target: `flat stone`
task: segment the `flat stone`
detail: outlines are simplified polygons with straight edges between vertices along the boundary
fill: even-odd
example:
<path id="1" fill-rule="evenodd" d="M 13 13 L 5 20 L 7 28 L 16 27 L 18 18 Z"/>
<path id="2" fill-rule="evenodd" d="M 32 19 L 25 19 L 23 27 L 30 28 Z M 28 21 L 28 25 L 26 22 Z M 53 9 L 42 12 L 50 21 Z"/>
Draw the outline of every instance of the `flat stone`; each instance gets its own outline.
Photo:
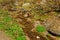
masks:
<path id="1" fill-rule="evenodd" d="M 51 32 L 56 35 L 60 35 L 60 19 L 57 17 L 53 17 L 47 20 L 45 25 L 47 30 Z"/>

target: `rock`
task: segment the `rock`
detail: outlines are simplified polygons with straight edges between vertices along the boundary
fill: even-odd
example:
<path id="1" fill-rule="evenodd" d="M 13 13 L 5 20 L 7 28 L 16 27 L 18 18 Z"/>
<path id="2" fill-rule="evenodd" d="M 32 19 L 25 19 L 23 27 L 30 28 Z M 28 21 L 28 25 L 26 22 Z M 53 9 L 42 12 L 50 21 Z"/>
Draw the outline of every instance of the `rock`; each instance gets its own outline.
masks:
<path id="1" fill-rule="evenodd" d="M 60 19 L 57 18 L 57 17 L 53 17 L 49 19 L 48 18 L 45 25 L 47 30 L 51 32 L 56 35 L 60 35 Z"/>
<path id="2" fill-rule="evenodd" d="M 54 25 L 51 26 L 50 31 L 55 34 L 60 35 L 60 20 L 56 20 L 54 24 Z"/>
<path id="3" fill-rule="evenodd" d="M 22 16 L 27 17 L 28 17 L 28 14 L 26 14 Z"/>
<path id="4" fill-rule="evenodd" d="M 24 9 L 29 10 L 31 6 L 31 4 L 29 3 L 24 3 L 22 6 Z"/>

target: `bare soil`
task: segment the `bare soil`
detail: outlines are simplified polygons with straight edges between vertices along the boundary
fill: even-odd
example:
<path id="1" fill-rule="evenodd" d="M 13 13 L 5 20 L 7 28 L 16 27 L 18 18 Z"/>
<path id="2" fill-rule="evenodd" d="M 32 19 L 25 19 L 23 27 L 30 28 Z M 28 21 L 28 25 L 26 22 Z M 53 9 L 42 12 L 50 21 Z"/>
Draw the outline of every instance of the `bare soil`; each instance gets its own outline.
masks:
<path id="1" fill-rule="evenodd" d="M 8 36 L 2 31 L 0 31 L 0 40 L 13 40 Z"/>

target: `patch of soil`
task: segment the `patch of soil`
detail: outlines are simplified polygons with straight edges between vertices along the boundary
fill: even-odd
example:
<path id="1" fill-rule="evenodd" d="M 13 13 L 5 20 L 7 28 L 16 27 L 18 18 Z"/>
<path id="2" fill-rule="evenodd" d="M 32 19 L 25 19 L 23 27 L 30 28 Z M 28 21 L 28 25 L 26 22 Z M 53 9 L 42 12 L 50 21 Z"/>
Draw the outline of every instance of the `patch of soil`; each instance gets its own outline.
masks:
<path id="1" fill-rule="evenodd" d="M 5 32 L 0 31 L 0 40 L 13 40 L 8 36 L 4 33 Z"/>

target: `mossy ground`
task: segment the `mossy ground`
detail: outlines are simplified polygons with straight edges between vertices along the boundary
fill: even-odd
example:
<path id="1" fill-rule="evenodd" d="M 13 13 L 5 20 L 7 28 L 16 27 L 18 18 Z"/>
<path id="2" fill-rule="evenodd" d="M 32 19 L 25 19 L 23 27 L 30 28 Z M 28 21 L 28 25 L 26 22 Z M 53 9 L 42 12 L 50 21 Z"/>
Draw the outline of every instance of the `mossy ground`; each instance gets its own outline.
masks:
<path id="1" fill-rule="evenodd" d="M 26 40 L 24 33 L 22 29 L 18 23 L 14 20 L 15 19 L 10 16 L 8 11 L 6 10 L 1 10 L 0 8 L 0 30 L 4 31 L 4 32 L 12 38 L 16 40 Z"/>

